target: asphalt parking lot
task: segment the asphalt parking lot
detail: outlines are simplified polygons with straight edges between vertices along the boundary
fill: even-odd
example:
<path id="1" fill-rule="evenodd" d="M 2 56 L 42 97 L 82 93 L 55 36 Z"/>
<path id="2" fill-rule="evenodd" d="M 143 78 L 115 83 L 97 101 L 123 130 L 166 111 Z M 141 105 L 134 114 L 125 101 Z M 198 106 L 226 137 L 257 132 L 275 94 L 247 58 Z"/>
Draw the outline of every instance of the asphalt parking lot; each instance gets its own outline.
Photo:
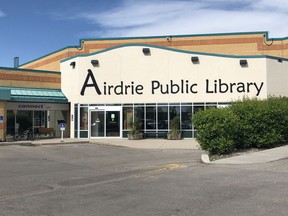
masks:
<path id="1" fill-rule="evenodd" d="M 102 216 L 121 215 L 129 216 L 154 215 L 159 216 L 210 215 L 287 215 L 288 209 L 287 187 L 288 183 L 288 166 L 287 159 L 265 164 L 245 165 L 227 165 L 203 164 L 200 160 L 202 151 L 198 150 L 152 149 L 138 149 L 91 144 L 69 144 L 65 145 L 31 147 L 27 146 L 0 146 L 0 215 L 6 216 L 33 215 L 64 215 L 93 215 Z"/>

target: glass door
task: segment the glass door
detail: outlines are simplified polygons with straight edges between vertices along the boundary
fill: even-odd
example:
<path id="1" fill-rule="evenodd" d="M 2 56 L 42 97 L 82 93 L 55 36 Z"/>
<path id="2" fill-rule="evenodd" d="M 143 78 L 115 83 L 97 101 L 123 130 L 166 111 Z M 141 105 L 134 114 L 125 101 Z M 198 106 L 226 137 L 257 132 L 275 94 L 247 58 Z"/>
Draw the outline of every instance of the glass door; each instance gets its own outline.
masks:
<path id="1" fill-rule="evenodd" d="M 118 111 L 107 111 L 106 114 L 106 137 L 119 137 L 120 135 L 120 112 Z"/>
<path id="2" fill-rule="evenodd" d="M 90 137 L 104 137 L 105 135 L 105 111 L 91 111 L 91 120 L 90 133 Z"/>
<path id="3" fill-rule="evenodd" d="M 105 107 L 107 108 L 96 110 L 91 110 L 90 115 L 90 133 L 89 137 L 91 138 L 108 137 L 121 137 L 121 113 L 120 108 L 117 110 L 112 110 L 116 108 L 115 107 L 109 108 L 111 107 Z"/>

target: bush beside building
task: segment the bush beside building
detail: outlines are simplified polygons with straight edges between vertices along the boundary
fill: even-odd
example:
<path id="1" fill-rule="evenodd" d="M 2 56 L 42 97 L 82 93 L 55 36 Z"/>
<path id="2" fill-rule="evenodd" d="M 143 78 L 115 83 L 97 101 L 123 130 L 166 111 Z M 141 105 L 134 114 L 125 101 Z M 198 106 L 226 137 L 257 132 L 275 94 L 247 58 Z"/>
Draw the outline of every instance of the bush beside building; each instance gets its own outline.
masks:
<path id="1" fill-rule="evenodd" d="M 231 153 L 235 151 L 252 148 L 272 148 L 280 145 L 284 143 L 288 140 L 288 97 L 283 97 L 279 98 L 271 97 L 265 100 L 249 99 L 232 103 L 230 107 L 218 109 L 210 109 L 196 113 L 193 118 L 193 123 L 197 130 L 197 139 L 203 150 L 207 150 L 210 155 L 214 154 L 218 154 L 218 155 Z"/>

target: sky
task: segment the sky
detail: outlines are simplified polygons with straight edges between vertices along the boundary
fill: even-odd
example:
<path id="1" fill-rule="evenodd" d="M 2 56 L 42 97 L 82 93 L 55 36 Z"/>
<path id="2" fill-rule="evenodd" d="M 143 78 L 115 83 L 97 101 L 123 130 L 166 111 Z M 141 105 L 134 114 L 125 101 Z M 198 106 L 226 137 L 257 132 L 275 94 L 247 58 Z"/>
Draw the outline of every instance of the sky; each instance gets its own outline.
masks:
<path id="1" fill-rule="evenodd" d="M 288 38 L 288 7 L 287 0 L 0 0 L 0 67 L 14 67 L 14 57 L 19 57 L 20 65 L 69 46 L 78 46 L 80 39 L 101 38 L 106 38 L 182 35 L 246 32 L 269 31 L 269 38 Z"/>

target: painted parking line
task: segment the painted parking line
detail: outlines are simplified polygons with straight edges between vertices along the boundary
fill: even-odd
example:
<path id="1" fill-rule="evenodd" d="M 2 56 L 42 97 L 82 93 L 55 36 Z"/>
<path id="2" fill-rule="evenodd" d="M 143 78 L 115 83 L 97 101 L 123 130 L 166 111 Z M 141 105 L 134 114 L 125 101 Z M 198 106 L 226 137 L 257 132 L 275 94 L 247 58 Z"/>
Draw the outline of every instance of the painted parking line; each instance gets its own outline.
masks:
<path id="1" fill-rule="evenodd" d="M 41 186 L 38 188 L 33 189 L 35 190 L 30 190 L 26 192 L 12 194 L 2 195 L 0 197 L 0 203 L 1 201 L 5 201 L 7 200 L 19 198 L 31 195 L 43 194 L 44 193 L 53 191 L 54 189 L 53 187 L 45 185 Z"/>
<path id="2" fill-rule="evenodd" d="M 132 178 L 137 178 L 153 174 L 153 175 L 158 174 L 165 172 L 167 172 L 173 170 L 187 167 L 186 165 L 182 164 L 167 164 L 163 165 L 152 167 L 142 169 L 127 171 L 99 176 L 84 178 L 70 179 L 59 183 L 59 186 L 70 187 L 80 186 L 84 186 L 94 184 L 101 184 L 110 182 L 114 182 L 118 181 L 125 180 Z"/>

